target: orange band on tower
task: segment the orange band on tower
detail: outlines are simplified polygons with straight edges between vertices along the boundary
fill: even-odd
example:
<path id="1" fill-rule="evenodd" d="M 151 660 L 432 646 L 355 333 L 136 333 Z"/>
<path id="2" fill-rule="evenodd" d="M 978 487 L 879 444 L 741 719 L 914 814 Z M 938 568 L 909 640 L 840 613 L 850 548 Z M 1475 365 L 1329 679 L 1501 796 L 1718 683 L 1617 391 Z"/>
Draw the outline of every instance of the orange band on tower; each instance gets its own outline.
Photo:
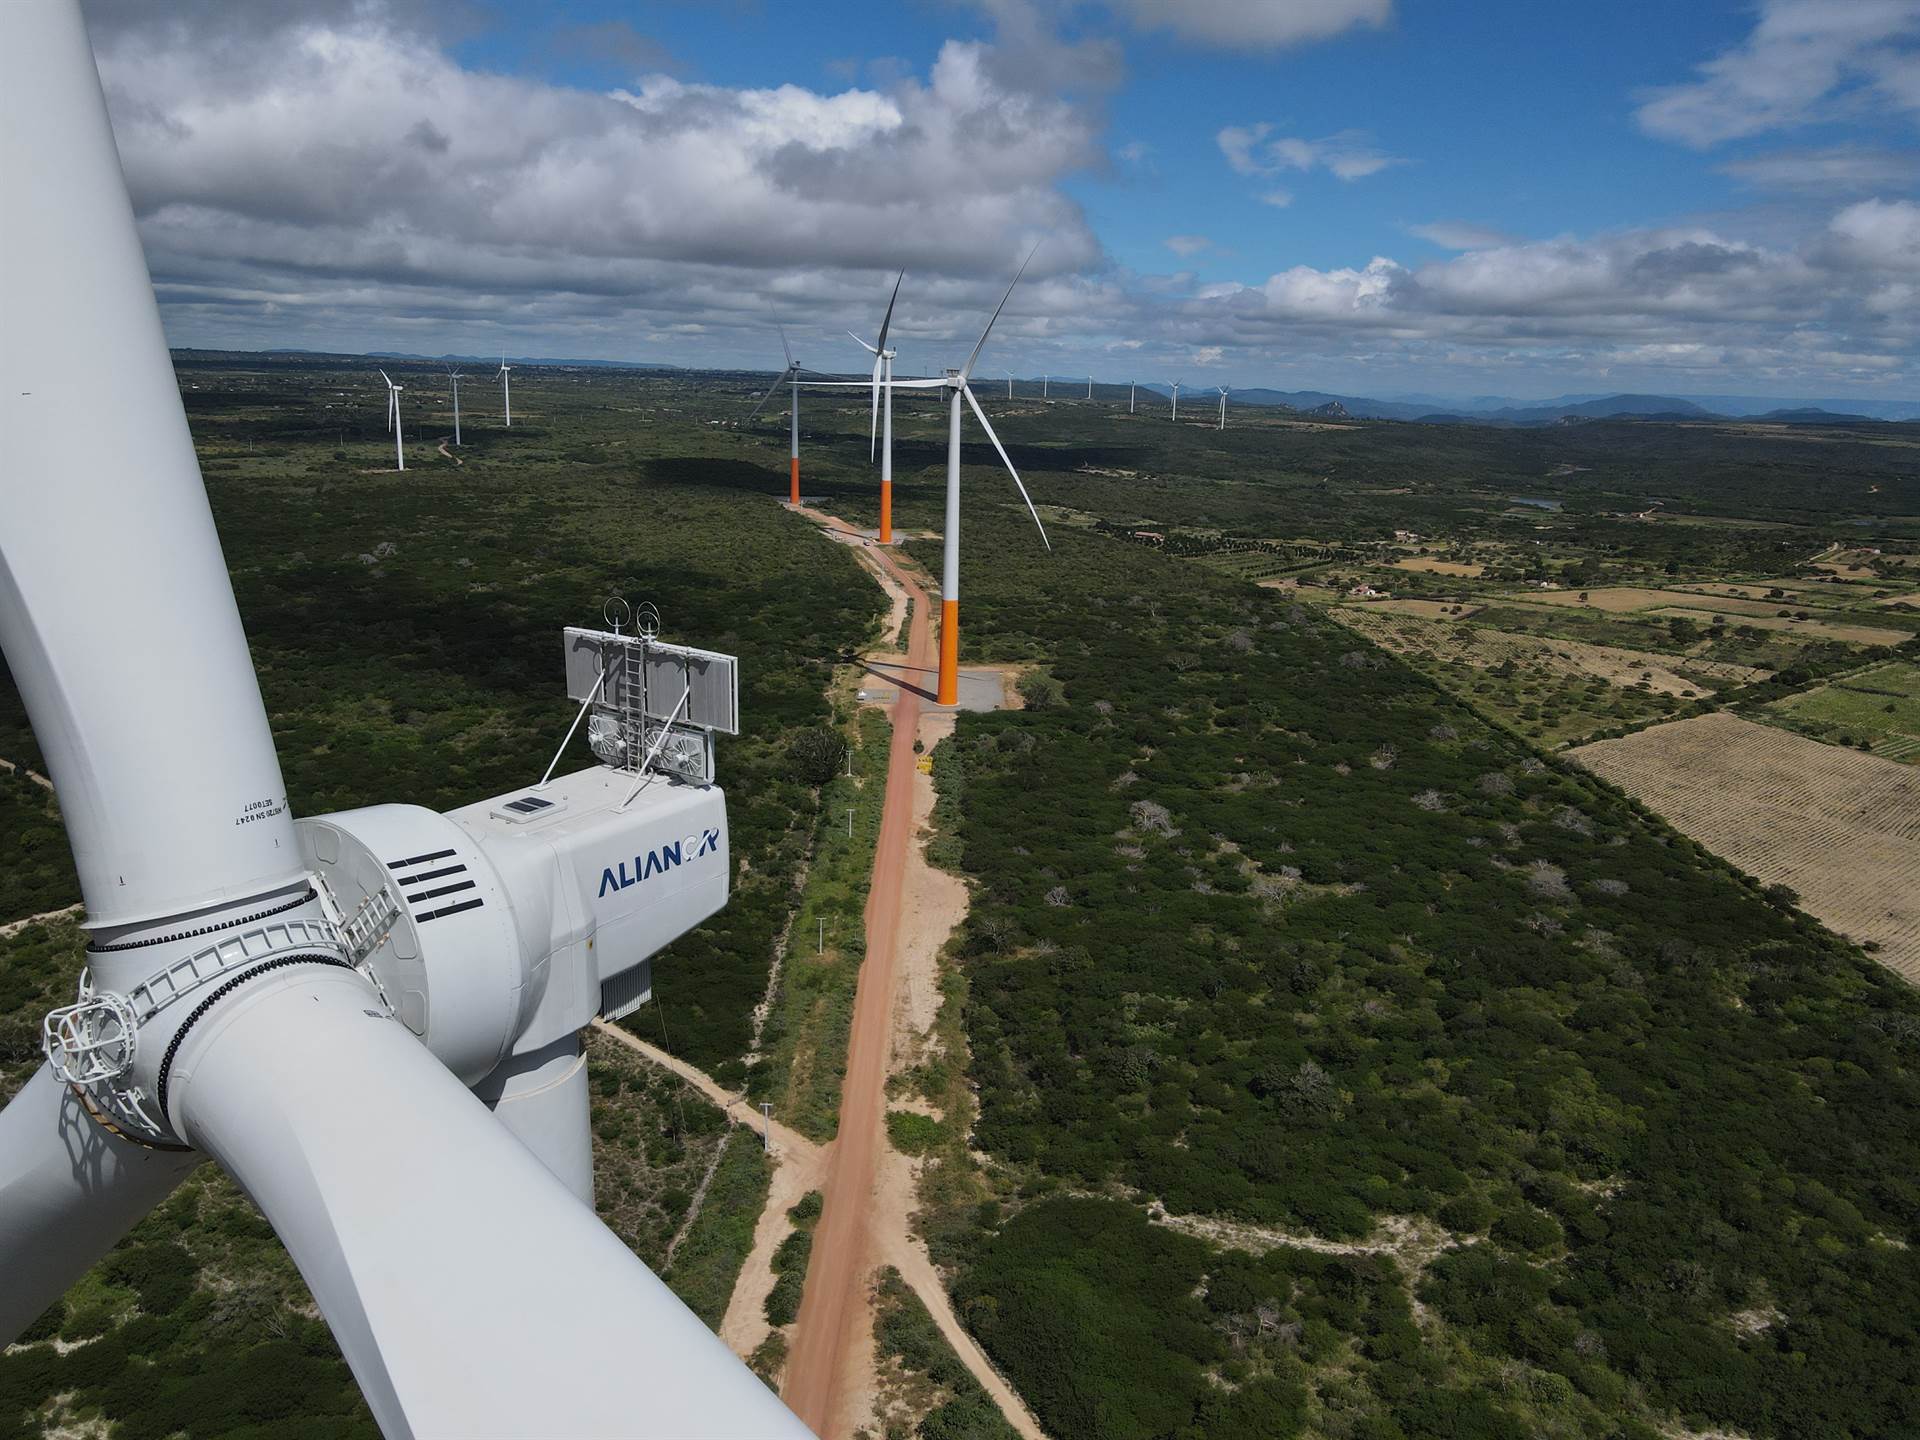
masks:
<path id="1" fill-rule="evenodd" d="M 792 456 L 790 460 L 790 503 L 797 506 L 800 502 L 800 462 L 798 456 Z"/>
<path id="2" fill-rule="evenodd" d="M 937 702 L 942 705 L 957 705 L 958 699 L 957 666 L 959 635 L 959 602 L 955 600 L 942 600 L 940 653 L 938 677 Z"/>
<path id="3" fill-rule="evenodd" d="M 891 503 L 891 480 L 882 482 L 880 496 L 879 544 L 892 544 Z"/>

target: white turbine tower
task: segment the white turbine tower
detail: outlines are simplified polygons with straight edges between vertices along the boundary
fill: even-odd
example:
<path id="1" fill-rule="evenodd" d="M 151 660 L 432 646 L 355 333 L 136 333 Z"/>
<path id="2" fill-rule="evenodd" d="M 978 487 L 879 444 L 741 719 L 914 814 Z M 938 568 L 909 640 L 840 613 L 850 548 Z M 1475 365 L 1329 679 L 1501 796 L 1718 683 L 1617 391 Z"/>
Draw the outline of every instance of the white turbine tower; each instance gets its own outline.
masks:
<path id="1" fill-rule="evenodd" d="M 452 397 L 454 431 L 452 444 L 457 448 L 461 446 L 461 424 L 459 390 L 460 383 L 465 377 L 449 366 L 448 371 Z"/>
<path id="2" fill-rule="evenodd" d="M 397 467 L 400 472 L 405 470 L 400 396 L 404 387 L 396 385 L 382 368 L 380 372 L 387 387 L 389 400 L 387 417 L 389 430 L 395 436 Z"/>
<path id="3" fill-rule="evenodd" d="M 651 950 L 724 902 L 729 865 L 722 794 L 704 784 L 657 786 L 622 811 L 627 777 L 596 767 L 554 781 L 545 808 L 512 794 L 449 814 L 394 804 L 295 821 L 193 448 L 77 0 L 0 5 L 0 172 L 8 177 L 7 264 L 0 268 L 0 425 L 8 463 L 0 469 L 0 643 L 57 789 L 87 913 L 88 947 L 79 1000 L 47 1016 L 44 1064 L 0 1112 L 0 1343 L 9 1342 L 208 1157 L 256 1203 L 288 1248 L 386 1436 L 631 1435 L 803 1437 L 805 1429 L 582 1203 L 592 1142 L 579 1026 L 643 998 Z M 690 904 L 601 876 L 602 857 L 670 852 Z M 139 640 L 102 660 L 95 597 L 108 582 L 140 595 Z M 101 409 L 90 366 L 110 366 L 115 405 Z M 170 697 L 126 724 L 128 694 Z"/>
<path id="4" fill-rule="evenodd" d="M 1137 387 L 1136 382 L 1130 380 L 1129 385 L 1129 414 L 1135 413 L 1135 394 Z"/>
<path id="5" fill-rule="evenodd" d="M 1088 385 L 1086 398 L 1090 401 L 1093 399 L 1093 378 L 1090 374 L 1088 378 Z"/>
<path id="6" fill-rule="evenodd" d="M 1014 383 L 1015 379 L 1014 372 L 1010 369 L 1005 371 L 1008 382 L 1008 400 L 1014 399 Z"/>
<path id="7" fill-rule="evenodd" d="M 510 374 L 512 368 L 506 362 L 506 353 L 503 349 L 502 358 L 496 376 L 502 386 L 505 428 L 511 428 L 511 422 Z"/>
<path id="8" fill-rule="evenodd" d="M 787 367 L 777 377 L 747 417 L 750 422 L 783 383 L 791 387 L 790 434 L 789 503 L 798 507 L 800 500 L 800 461 L 799 457 L 801 376 L 805 371 L 794 359 L 782 326 L 778 326 Z"/>
<path id="9" fill-rule="evenodd" d="M 1217 387 L 1220 398 L 1219 405 L 1219 420 L 1218 429 L 1223 431 L 1225 427 L 1227 404 L 1227 399 L 1230 392 L 1230 387 Z"/>
<path id="10" fill-rule="evenodd" d="M 1050 376 L 1043 373 L 1043 399 L 1048 398 L 1049 392 Z"/>
<path id="11" fill-rule="evenodd" d="M 949 403 L 948 459 L 943 556 L 941 631 L 936 700 L 940 705 L 958 704 L 960 501 L 962 403 L 963 399 L 989 438 L 1023 499 L 1048 551 L 1052 548 L 1025 487 L 968 383 L 992 329 L 1035 252 L 1030 252 L 990 319 L 966 364 L 960 370 L 948 370 L 940 380 L 920 383 L 944 389 Z"/>
<path id="12" fill-rule="evenodd" d="M 1171 383 L 1172 407 L 1172 420 L 1177 423 L 1178 407 L 1178 397 L 1183 381 L 1176 380 Z"/>
<path id="13" fill-rule="evenodd" d="M 897 278 L 875 344 L 869 345 L 856 334 L 848 332 L 851 337 L 874 356 L 872 376 L 872 412 L 870 419 L 870 460 L 874 441 L 873 431 L 876 421 L 881 424 L 884 436 L 881 459 L 881 483 L 878 540 L 881 545 L 892 544 L 892 479 L 893 385 L 892 366 L 897 352 L 887 348 L 891 318 L 904 275 L 904 269 Z M 884 420 L 879 419 L 884 404 Z"/>

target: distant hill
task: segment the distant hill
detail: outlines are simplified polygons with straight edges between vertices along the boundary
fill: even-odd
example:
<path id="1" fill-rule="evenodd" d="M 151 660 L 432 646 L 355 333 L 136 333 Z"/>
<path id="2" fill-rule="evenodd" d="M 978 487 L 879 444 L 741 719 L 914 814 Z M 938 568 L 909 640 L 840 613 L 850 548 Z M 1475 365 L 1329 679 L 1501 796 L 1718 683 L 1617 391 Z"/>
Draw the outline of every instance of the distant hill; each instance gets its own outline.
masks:
<path id="1" fill-rule="evenodd" d="M 1774 410 L 1749 418 L 1780 423 L 1799 424 L 1825 424 L 1870 423 L 1872 418 L 1863 415 L 1832 411 L 1817 407 L 1800 407 L 1796 408 Z"/>
<path id="2" fill-rule="evenodd" d="M 1524 425 L 1548 424 L 1571 418 L 1610 418 L 1623 417 L 1677 419 L 1715 418 L 1713 412 L 1679 397 L 1645 394 L 1620 394 L 1580 402 L 1502 409 L 1482 413 L 1477 417 L 1485 421 Z"/>
<path id="3" fill-rule="evenodd" d="M 1460 425 L 1539 426 L 1608 419 L 1679 421 L 1721 418 L 1751 418 L 1786 424 L 1856 424 L 1880 421 L 1920 421 L 1920 400 L 1874 400 L 1724 395 L 1680 396 L 1660 393 L 1568 394 L 1532 402 L 1491 395 L 1458 402 L 1430 395 L 1403 395 L 1395 400 L 1312 390 L 1287 391 L 1257 386 L 1233 390 L 1234 404 L 1262 406 L 1327 419 L 1384 419 Z M 494 367 L 499 363 L 496 355 L 426 355 L 398 352 L 372 352 L 360 355 L 288 349 L 257 351 L 181 348 L 172 352 L 181 366 L 296 364 L 330 369 L 365 367 L 382 361 L 415 365 Z M 589 358 L 508 356 L 512 365 L 696 373 L 772 373 Z M 1166 397 L 1170 387 L 1146 382 L 1138 390 Z M 1019 383 L 1037 386 L 1037 378 Z"/>

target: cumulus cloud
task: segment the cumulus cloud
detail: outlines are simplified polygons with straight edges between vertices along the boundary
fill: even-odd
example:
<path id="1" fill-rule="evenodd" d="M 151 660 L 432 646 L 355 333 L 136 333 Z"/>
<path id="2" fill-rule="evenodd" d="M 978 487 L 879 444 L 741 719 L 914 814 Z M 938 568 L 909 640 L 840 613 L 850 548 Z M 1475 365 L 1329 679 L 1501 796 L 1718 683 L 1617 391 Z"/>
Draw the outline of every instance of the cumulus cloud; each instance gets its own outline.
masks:
<path id="1" fill-rule="evenodd" d="M 1721 166 L 1721 172 L 1757 188 L 1776 191 L 1837 193 L 1913 189 L 1920 186 L 1920 151 L 1883 149 L 1850 144 L 1766 152 L 1731 161 Z"/>
<path id="2" fill-rule="evenodd" d="M 1875 271 L 1920 273 L 1920 206 L 1910 201 L 1887 201 L 1875 199 L 1849 206 L 1834 217 L 1828 228 L 1837 252 L 1844 259 Z"/>
<path id="3" fill-rule="evenodd" d="M 1728 368 L 1780 383 L 1883 386 L 1911 379 L 1920 326 L 1910 309 L 1920 271 L 1920 204 L 1876 199 L 1848 207 L 1799 247 L 1765 247 L 1698 226 L 1522 242 L 1483 234 L 1463 253 L 1415 267 L 1381 255 L 1363 266 L 1289 267 L 1256 284 L 1208 286 L 1175 306 L 1173 326 L 1188 343 L 1301 354 L 1339 350 L 1379 366 L 1527 366 L 1538 372 L 1597 375 L 1624 370 L 1673 384 L 1725 377 Z"/>
<path id="4" fill-rule="evenodd" d="M 1920 338 L 1920 222 L 1909 184 L 1870 183 L 1882 170 L 1830 147 L 1826 162 L 1857 177 L 1798 239 L 1743 236 L 1741 222 L 1521 241 L 1454 220 L 1411 228 L 1450 253 L 1428 261 L 1362 252 L 1319 266 L 1277 264 L 1257 283 L 1204 282 L 1174 261 L 1207 237 L 1172 235 L 1167 268 L 1127 269 L 1105 253 L 1067 187 L 1107 163 L 1101 86 L 1112 83 L 1111 49 L 1029 28 L 1045 8 L 988 0 L 995 41 L 948 41 L 930 62 L 862 66 L 865 83 L 731 88 L 643 68 L 595 90 L 467 69 L 453 57 L 464 26 L 486 20 L 435 0 L 286 0 L 269 6 L 86 0 L 121 147 L 170 333 L 184 344 L 536 353 L 772 366 L 780 360 L 772 320 L 785 319 L 810 366 L 864 365 L 843 327 L 880 308 L 899 264 L 910 270 L 894 326 L 922 372 L 971 342 L 1032 236 L 1050 237 L 997 329 L 990 364 L 1082 373 L 1093 357 L 1123 353 L 1170 372 L 1213 350 L 1232 379 L 1324 384 L 1340 374 L 1415 380 L 1437 368 L 1480 371 L 1475 385 L 1633 373 L 1648 388 L 1696 374 L 1834 389 L 1858 382 L 1912 393 Z M 1310 173 L 1357 181 L 1395 161 L 1362 132 L 1303 138 L 1253 124 L 1219 134 L 1220 151 L 1266 204 L 1291 200 L 1276 181 Z M 650 40 L 638 31 L 606 39 L 621 67 L 648 60 Z M 1046 73 L 1086 62 L 1071 93 Z"/>
<path id="5" fill-rule="evenodd" d="M 1510 237 L 1489 227 L 1461 221 L 1442 220 L 1407 227 L 1410 233 L 1447 250 L 1465 251 L 1490 248 L 1510 243 Z"/>
<path id="6" fill-rule="evenodd" d="M 1647 91 L 1638 109 L 1637 120 L 1648 133 L 1699 148 L 1834 116 L 1849 102 L 1920 109 L 1920 0 L 1765 0 L 1757 26 L 1744 42 L 1697 67 L 1696 80 Z"/>
<path id="7" fill-rule="evenodd" d="M 1212 243 L 1206 236 L 1192 235 L 1175 235 L 1167 238 L 1164 242 L 1166 248 L 1183 257 L 1190 257 L 1211 248 Z"/>
<path id="8" fill-rule="evenodd" d="M 1199 0 L 1116 0 L 1115 10 L 1143 30 L 1163 30 L 1190 42 L 1217 47 L 1273 49 L 1330 38 L 1355 27 L 1379 28 L 1391 20 L 1393 0 Z"/>
<path id="9" fill-rule="evenodd" d="M 1364 131 L 1349 130 L 1318 139 L 1272 135 L 1272 125 L 1264 123 L 1247 126 L 1228 126 L 1217 132 L 1216 142 L 1234 172 L 1249 176 L 1270 176 L 1286 171 L 1326 170 L 1345 182 L 1367 177 L 1401 161 L 1379 150 Z"/>
<path id="10" fill-rule="evenodd" d="M 247 8 L 239 19 L 189 4 L 166 16 L 109 2 L 89 12 L 117 136 L 158 286 L 175 315 L 297 310 L 430 308 L 445 318 L 488 296 L 492 313 L 535 316 L 620 302 L 674 313 L 702 303 L 736 315 L 826 302 L 875 271 L 898 267 L 975 282 L 966 299 L 975 301 L 1043 234 L 1038 274 L 1099 265 L 1101 249 L 1061 181 L 1101 161 L 1096 109 L 1020 82 L 1021 66 L 989 42 L 948 41 L 926 73 L 883 89 L 729 88 L 650 73 L 607 93 L 470 70 L 457 63 L 414 11 L 370 0 Z"/>

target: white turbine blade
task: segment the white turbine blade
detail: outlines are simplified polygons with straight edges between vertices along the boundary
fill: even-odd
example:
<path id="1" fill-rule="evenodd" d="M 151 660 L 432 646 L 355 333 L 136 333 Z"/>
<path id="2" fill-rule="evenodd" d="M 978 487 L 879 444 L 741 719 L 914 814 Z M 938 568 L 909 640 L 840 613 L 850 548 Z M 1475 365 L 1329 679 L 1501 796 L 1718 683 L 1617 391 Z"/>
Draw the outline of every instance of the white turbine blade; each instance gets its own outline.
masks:
<path id="1" fill-rule="evenodd" d="M 306 1280 L 383 1432 L 389 1436 L 551 1436 L 804 1437 L 808 1431 L 645 1266 L 401 1024 L 380 1014 L 371 985 L 349 969 L 311 967 L 250 981 L 245 1013 L 189 1048 L 192 1074 L 174 1105 L 192 1140 L 228 1170 L 268 1217 Z"/>
<path id="2" fill-rule="evenodd" d="M 777 377 L 753 408 L 746 419 L 750 421 L 757 416 L 778 388 L 787 381 L 788 376 L 784 373 Z"/>
<path id="3" fill-rule="evenodd" d="M 886 388 L 894 390 L 912 389 L 917 390 L 947 389 L 948 381 L 944 378 L 929 378 L 897 379 L 885 382 Z M 868 389 L 871 382 L 864 380 L 846 381 L 834 380 L 813 380 L 798 382 L 805 388 L 845 388 Z M 787 382 L 783 379 L 775 385 Z"/>
<path id="4" fill-rule="evenodd" d="M 792 370 L 796 367 L 784 329 L 783 325 L 777 324 L 780 335 L 788 369 Z"/>
<path id="5" fill-rule="evenodd" d="M 882 368 L 884 362 L 876 350 L 872 376 L 870 418 L 870 462 L 875 458 L 877 447 L 877 426 L 879 410 Z"/>
<path id="6" fill-rule="evenodd" d="M 963 381 L 961 387 L 972 410 L 994 446 L 1027 507 L 1047 551 L 1051 553 L 1051 546 L 1043 525 L 1019 475 L 970 388 Z"/>
<path id="7" fill-rule="evenodd" d="M 13 1339 L 184 1179 L 201 1160 L 197 1153 L 148 1149 L 111 1134 L 87 1113 L 74 1093 L 43 1065 L 0 1113 L 0 1276 L 0 1346 Z"/>
<path id="8" fill-rule="evenodd" d="M 0 270 L 5 464 L 0 465 L 0 643 L 57 791 L 90 923 L 105 929 L 282 889 L 302 873 L 290 815 L 235 826 L 234 796 L 287 793 L 180 400 L 78 5 L 0 5 L 0 173 L 7 175 L 6 264 Z M 116 648 L 111 665 L 88 662 L 101 648 L 97 614 L 86 615 L 103 582 L 140 597 L 140 643 Z M 102 408 L 93 386 L 29 380 L 80 374 L 104 355 L 113 355 L 112 405 Z M 170 697 L 128 725 L 125 710 L 131 695 Z"/>
<path id="9" fill-rule="evenodd" d="M 994 324 L 1040 246 L 1037 241 L 1017 272 L 1001 302 L 996 308 L 967 362 L 960 372 L 960 378 L 963 383 L 968 380 Z"/>
<path id="10" fill-rule="evenodd" d="M 880 350 L 867 342 L 854 332 L 849 329 L 846 333 L 858 344 L 869 353 L 877 356 Z"/>
<path id="11" fill-rule="evenodd" d="M 880 328 L 876 348 L 876 352 L 885 350 L 890 327 L 891 319 L 901 284 L 904 279 L 904 268 L 899 274 Z"/>

